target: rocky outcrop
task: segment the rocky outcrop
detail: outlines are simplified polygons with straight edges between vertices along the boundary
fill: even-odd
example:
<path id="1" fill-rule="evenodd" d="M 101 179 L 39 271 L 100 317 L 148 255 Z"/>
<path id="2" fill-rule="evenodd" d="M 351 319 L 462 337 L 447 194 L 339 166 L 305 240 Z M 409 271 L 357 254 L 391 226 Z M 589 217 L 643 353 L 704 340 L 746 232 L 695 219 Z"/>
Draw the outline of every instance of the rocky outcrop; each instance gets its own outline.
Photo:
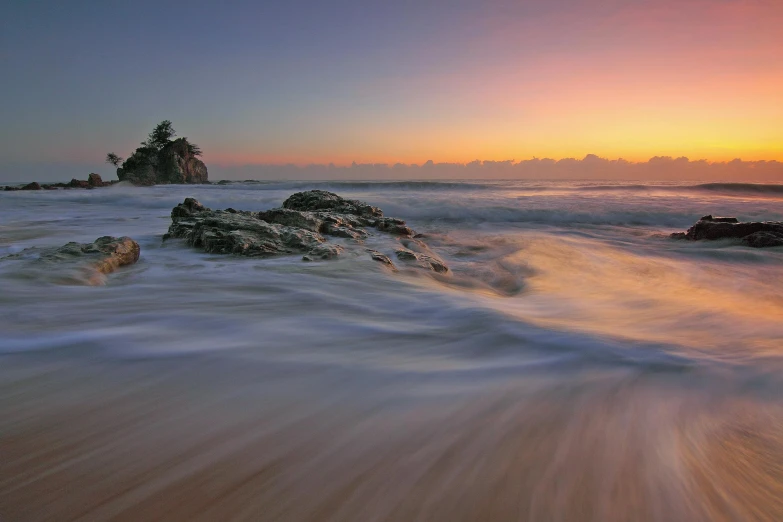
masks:
<path id="1" fill-rule="evenodd" d="M 385 217 L 380 209 L 359 201 L 347 199 L 323 190 L 313 190 L 294 194 L 284 201 L 282 207 L 258 212 L 231 209 L 211 210 L 192 198 L 187 198 L 171 211 L 172 222 L 164 238 L 183 238 L 190 245 L 212 253 L 234 254 L 258 257 L 291 254 L 303 254 L 303 260 L 310 261 L 332 259 L 348 251 L 369 253 L 370 258 L 395 269 L 390 257 L 377 250 L 359 248 L 366 240 L 386 237 L 392 251 L 402 250 L 407 253 L 396 255 L 408 264 L 442 273 L 449 271 L 447 266 L 419 240 L 412 239 L 413 231 L 400 219 Z"/>
<path id="2" fill-rule="evenodd" d="M 703 217 L 684 233 L 676 233 L 671 235 L 672 238 L 696 241 L 701 240 L 738 239 L 747 245 L 755 248 L 783 246 L 783 222 L 739 222 L 737 218 L 731 217 L 715 217 L 708 215 Z"/>
<path id="3" fill-rule="evenodd" d="M 118 181 L 103 181 L 100 175 L 95 173 L 91 173 L 87 180 L 80 180 L 73 178 L 69 183 L 60 183 L 40 184 L 37 182 L 32 182 L 22 186 L 6 186 L 2 189 L 6 191 L 31 190 L 45 190 L 68 189 L 79 188 L 88 189 L 111 186 Z"/>
<path id="4" fill-rule="evenodd" d="M 71 242 L 57 248 L 31 248 L 6 257 L 2 260 L 23 260 L 28 262 L 27 269 L 37 269 L 42 276 L 57 281 L 73 282 L 91 284 L 101 284 L 104 280 L 102 276 L 112 273 L 119 267 L 135 263 L 140 257 L 140 248 L 137 242 L 128 237 L 120 237 L 104 236 L 97 239 L 92 243 L 83 243 Z"/>

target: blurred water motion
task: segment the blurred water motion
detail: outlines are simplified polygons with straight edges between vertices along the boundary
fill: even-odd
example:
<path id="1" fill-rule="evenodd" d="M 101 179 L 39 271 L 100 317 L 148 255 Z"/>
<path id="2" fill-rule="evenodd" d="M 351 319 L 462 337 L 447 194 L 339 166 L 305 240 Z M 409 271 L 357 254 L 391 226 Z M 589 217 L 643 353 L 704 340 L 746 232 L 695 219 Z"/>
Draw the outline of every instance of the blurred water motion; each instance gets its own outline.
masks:
<path id="1" fill-rule="evenodd" d="M 410 222 L 453 269 L 449 277 L 383 272 L 372 260 L 356 258 L 307 265 L 296 258 L 253 260 L 206 255 L 160 240 L 172 205 L 191 194 L 213 207 L 260 209 L 276 205 L 297 188 L 282 184 L 183 187 L 0 195 L 0 255 L 31 246 L 90 240 L 105 234 L 133 236 L 143 246 L 140 263 L 107 277 L 104 286 L 60 285 L 13 262 L 0 261 L 0 521 L 153 520 L 714 521 L 783 520 L 783 412 L 781 371 L 783 251 L 756 251 L 728 242 L 697 244 L 670 241 L 664 237 L 710 211 L 771 220 L 783 217 L 783 201 L 766 192 L 760 197 L 695 189 L 506 184 L 352 185 L 328 188 L 366 200 Z"/>
<path id="2" fill-rule="evenodd" d="M 594 372 L 577 370 L 543 378 L 538 372 L 516 377 L 480 376 L 466 384 L 442 375 L 368 377 L 358 372 L 284 366 L 260 368 L 251 363 L 202 360 L 103 364 L 81 360 L 35 365 L 11 358 L 3 362 L 3 461 L 0 500 L 4 520 L 606 520 L 778 520 L 783 516 L 781 430 L 783 414 L 777 400 L 759 398 L 695 372 L 685 379 L 635 370 Z"/>

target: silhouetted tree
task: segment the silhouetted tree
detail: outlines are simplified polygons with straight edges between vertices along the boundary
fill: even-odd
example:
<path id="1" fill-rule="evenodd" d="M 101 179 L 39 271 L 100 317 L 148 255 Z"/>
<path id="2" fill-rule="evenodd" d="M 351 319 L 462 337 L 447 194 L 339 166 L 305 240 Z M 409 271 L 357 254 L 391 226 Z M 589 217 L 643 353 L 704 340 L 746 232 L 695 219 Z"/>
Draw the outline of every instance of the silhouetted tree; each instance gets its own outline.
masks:
<path id="1" fill-rule="evenodd" d="M 168 120 L 164 120 L 155 127 L 148 137 L 148 140 L 141 145 L 161 150 L 171 143 L 173 137 L 176 136 L 176 132 L 173 127 L 172 122 Z"/>
<path id="2" fill-rule="evenodd" d="M 186 137 L 183 138 L 187 144 L 188 148 L 188 152 L 192 155 L 197 156 L 201 156 L 202 152 L 199 146 L 193 143 L 188 142 Z"/>
<path id="3" fill-rule="evenodd" d="M 119 156 L 114 153 L 108 153 L 106 156 L 106 162 L 111 164 L 115 166 L 116 168 L 123 160 L 123 158 Z"/>

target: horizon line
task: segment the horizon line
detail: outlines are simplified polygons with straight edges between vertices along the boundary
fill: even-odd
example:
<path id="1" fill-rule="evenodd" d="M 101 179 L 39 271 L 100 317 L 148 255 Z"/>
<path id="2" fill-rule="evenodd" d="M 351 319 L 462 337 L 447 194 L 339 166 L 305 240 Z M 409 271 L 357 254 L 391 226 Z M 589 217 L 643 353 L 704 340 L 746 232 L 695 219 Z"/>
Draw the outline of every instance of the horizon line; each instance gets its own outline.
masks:
<path id="1" fill-rule="evenodd" d="M 653 156 L 646 160 L 628 160 L 622 157 L 613 159 L 591 154 L 587 154 L 581 158 L 571 156 L 558 158 L 544 157 L 533 157 L 520 160 L 513 159 L 497 160 L 487 159 L 483 160 L 477 159 L 465 162 L 437 161 L 430 159 L 420 163 L 390 162 L 364 162 L 354 160 L 350 163 L 334 162 L 309 162 L 305 163 L 293 162 L 224 162 L 219 160 L 210 162 L 215 165 L 226 168 L 255 167 L 286 167 L 303 168 L 314 167 L 342 169 L 353 168 L 422 168 L 442 166 L 453 167 L 477 167 L 490 166 L 499 167 L 506 166 L 511 167 L 534 163 L 539 164 L 543 163 L 553 165 L 565 163 L 581 163 L 610 164 L 627 166 L 632 165 L 644 165 L 669 162 L 683 164 L 713 165 L 746 164 L 783 164 L 783 159 L 761 159 L 747 160 L 739 157 L 728 160 L 692 159 L 686 156 L 677 156 L 659 155 Z"/>

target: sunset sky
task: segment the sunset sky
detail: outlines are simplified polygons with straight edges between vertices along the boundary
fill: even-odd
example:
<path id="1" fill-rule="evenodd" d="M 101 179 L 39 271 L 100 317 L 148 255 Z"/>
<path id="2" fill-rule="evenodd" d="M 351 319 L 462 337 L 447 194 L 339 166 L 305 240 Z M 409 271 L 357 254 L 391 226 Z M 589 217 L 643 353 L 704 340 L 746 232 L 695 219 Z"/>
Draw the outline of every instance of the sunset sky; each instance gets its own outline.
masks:
<path id="1" fill-rule="evenodd" d="M 659 155 L 711 160 L 783 160 L 783 0 L 499 0 L 373 1 L 363 0 L 252 2 L 188 2 L 5 2 L 0 9 L 0 64 L 2 68 L 0 107 L 0 169 L 36 172 L 38 168 L 99 168 L 108 150 L 126 157 L 160 119 L 171 119 L 179 133 L 201 145 L 210 168 L 271 163 L 408 163 L 582 157 L 588 154 L 640 162 Z"/>

